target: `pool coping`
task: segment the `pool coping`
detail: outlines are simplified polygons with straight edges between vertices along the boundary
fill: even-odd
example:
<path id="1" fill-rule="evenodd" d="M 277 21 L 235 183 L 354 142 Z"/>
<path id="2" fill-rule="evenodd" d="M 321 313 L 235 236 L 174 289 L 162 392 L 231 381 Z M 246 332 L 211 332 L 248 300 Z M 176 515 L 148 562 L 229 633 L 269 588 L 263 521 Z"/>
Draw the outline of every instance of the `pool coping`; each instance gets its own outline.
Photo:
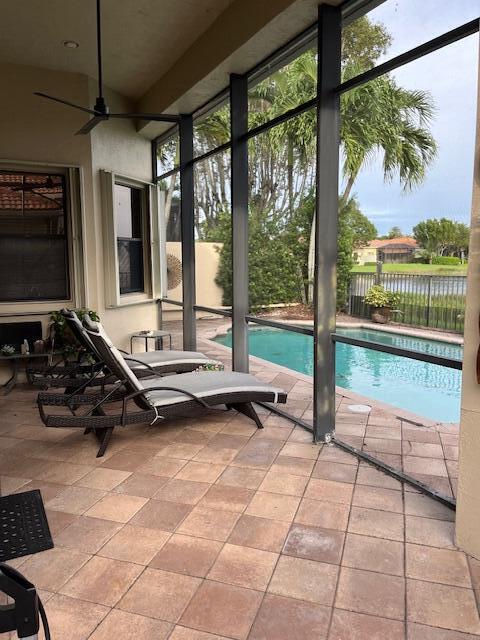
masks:
<path id="1" fill-rule="evenodd" d="M 393 325 L 386 325 L 365 321 L 337 321 L 336 326 L 340 328 L 364 329 L 376 331 L 381 331 L 394 334 L 426 339 L 462 346 L 464 345 L 464 340 L 462 336 L 456 336 L 450 333 L 446 335 L 431 329 L 427 329 L 412 327 Z M 302 320 L 280 320 L 286 324 L 301 326 L 309 326 L 313 327 L 312 321 Z M 216 328 L 215 337 L 223 335 L 231 328 L 231 324 L 226 323 Z"/>
<path id="2" fill-rule="evenodd" d="M 367 397 L 345 388 L 336 386 L 336 393 L 341 396 L 347 398 L 355 403 L 368 405 L 373 409 L 377 409 L 391 414 L 400 419 L 418 426 L 430 427 L 437 427 L 441 425 L 458 426 L 459 422 L 446 422 L 436 421 L 407 410 L 399 408 L 393 405 Z M 312 385 L 312 377 L 279 364 L 271 362 L 257 356 L 250 355 L 251 362 L 263 367 L 267 366 L 273 368 L 283 374 L 296 377 L 300 381 Z M 225 323 L 208 331 L 204 330 L 199 338 L 213 345 L 226 353 L 231 354 L 232 352 L 231 348 L 227 346 L 215 341 L 214 338 L 226 334 L 231 327 L 231 323 Z M 347 326 L 352 326 L 349 322 Z"/>

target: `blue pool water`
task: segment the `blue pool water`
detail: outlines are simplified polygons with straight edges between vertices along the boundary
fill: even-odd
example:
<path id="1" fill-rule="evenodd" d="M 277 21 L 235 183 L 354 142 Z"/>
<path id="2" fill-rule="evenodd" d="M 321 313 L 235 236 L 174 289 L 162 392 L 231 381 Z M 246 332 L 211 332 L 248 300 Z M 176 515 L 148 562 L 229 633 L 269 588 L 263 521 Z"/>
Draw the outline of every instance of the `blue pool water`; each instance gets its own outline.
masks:
<path id="1" fill-rule="evenodd" d="M 379 401 L 387 403 L 431 419 L 446 422 L 458 422 L 460 414 L 461 371 L 342 343 L 336 343 L 336 379 L 337 385 Z M 251 328 L 249 332 L 249 350 L 250 354 L 305 374 L 313 375 L 313 337 L 272 328 Z M 352 337 L 461 360 L 463 356 L 463 348 L 453 344 L 374 330 L 337 328 L 337 332 Z M 231 347 L 231 332 L 217 337 L 215 341 Z"/>

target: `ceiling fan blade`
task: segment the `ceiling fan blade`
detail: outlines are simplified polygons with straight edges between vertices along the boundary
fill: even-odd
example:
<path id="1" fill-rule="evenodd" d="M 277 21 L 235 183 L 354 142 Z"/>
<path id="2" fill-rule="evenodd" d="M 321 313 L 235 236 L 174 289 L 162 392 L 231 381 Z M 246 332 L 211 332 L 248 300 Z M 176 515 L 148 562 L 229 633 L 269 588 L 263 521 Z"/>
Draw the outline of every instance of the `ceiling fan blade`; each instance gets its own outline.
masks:
<path id="1" fill-rule="evenodd" d="M 95 127 L 103 121 L 109 118 L 103 116 L 99 116 L 95 115 L 94 117 L 89 120 L 86 124 L 77 131 L 75 135 L 78 135 L 87 134 Z"/>
<path id="2" fill-rule="evenodd" d="M 110 113 L 108 117 L 127 118 L 133 118 L 157 121 L 170 122 L 175 123 L 180 121 L 180 116 L 175 115 L 171 114 L 164 114 L 142 113 Z"/>
<path id="3" fill-rule="evenodd" d="M 95 111 L 91 109 L 80 106 L 65 100 L 48 95 L 41 92 L 34 92 L 34 96 L 35 95 L 57 102 L 76 109 L 83 111 L 92 115 L 95 115 Z"/>

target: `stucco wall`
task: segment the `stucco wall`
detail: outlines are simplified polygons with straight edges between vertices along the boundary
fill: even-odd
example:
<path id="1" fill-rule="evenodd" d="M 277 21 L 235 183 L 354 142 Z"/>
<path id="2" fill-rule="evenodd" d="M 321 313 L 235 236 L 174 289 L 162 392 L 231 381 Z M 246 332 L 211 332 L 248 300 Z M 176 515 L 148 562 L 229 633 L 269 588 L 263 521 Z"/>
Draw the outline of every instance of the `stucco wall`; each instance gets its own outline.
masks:
<path id="1" fill-rule="evenodd" d="M 477 381 L 476 371 L 477 353 L 480 342 L 479 326 L 480 310 L 480 91 L 477 106 L 477 125 L 472 206 L 471 229 L 467 283 L 463 377 L 462 389 L 460 437 L 459 472 L 456 535 L 459 546 L 469 553 L 480 559 L 480 386 Z"/>
<path id="2" fill-rule="evenodd" d="M 196 302 L 201 305 L 217 308 L 222 306 L 222 290 L 215 282 L 215 278 L 217 274 L 220 255 L 218 250 L 222 247 L 222 243 L 204 242 L 195 242 L 196 278 Z M 181 259 L 181 242 L 166 242 L 166 248 L 167 254 L 169 253 Z M 168 291 L 168 297 L 174 300 L 181 300 L 182 296 L 182 284 Z"/>
<path id="3" fill-rule="evenodd" d="M 34 96 L 33 91 L 41 91 L 83 105 L 94 104 L 96 84 L 85 76 L 18 65 L 0 64 L 0 72 L 5 90 L 0 101 L 0 159 L 9 163 L 47 164 L 79 167 L 81 174 L 81 194 L 84 268 L 83 275 L 85 285 L 72 301 L 72 305 L 85 304 L 99 313 L 113 339 L 124 349 L 128 346 L 129 336 L 133 331 L 158 327 L 157 305 L 153 302 L 112 309 L 105 309 L 102 232 L 102 213 L 99 170 L 104 169 L 145 181 L 151 181 L 151 142 L 138 133 L 132 121 L 112 120 L 99 126 L 89 135 L 75 135 L 76 131 L 85 123 L 87 116 L 81 112 Z M 58 303 L 30 303 L 0 304 L 0 322 L 9 322 L 26 318 L 21 314 L 32 313 L 42 314 L 26 319 L 41 320 L 46 328 L 48 321 L 48 311 L 59 307 Z M 131 109 L 131 104 L 112 92 L 107 91 L 107 100 L 113 110 Z M 15 316 L 5 317 L 7 313 L 19 313 Z"/>

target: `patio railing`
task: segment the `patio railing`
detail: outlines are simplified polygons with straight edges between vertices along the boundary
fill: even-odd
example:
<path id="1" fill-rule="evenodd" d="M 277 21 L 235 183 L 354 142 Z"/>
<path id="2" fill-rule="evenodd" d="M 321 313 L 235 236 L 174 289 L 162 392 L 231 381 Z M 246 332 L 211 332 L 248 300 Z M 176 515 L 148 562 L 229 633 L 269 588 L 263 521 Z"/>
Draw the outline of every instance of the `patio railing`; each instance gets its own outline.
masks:
<path id="1" fill-rule="evenodd" d="M 404 324 L 435 328 L 462 333 L 464 326 L 464 317 L 466 293 L 466 276 L 423 275 L 396 273 L 381 273 L 379 277 L 381 283 L 386 289 L 400 294 L 400 302 L 395 320 Z M 376 283 L 377 274 L 369 273 L 353 273 L 349 294 L 348 311 L 350 315 L 367 318 L 371 315 L 370 307 L 363 302 L 363 298 L 370 287 Z"/>

